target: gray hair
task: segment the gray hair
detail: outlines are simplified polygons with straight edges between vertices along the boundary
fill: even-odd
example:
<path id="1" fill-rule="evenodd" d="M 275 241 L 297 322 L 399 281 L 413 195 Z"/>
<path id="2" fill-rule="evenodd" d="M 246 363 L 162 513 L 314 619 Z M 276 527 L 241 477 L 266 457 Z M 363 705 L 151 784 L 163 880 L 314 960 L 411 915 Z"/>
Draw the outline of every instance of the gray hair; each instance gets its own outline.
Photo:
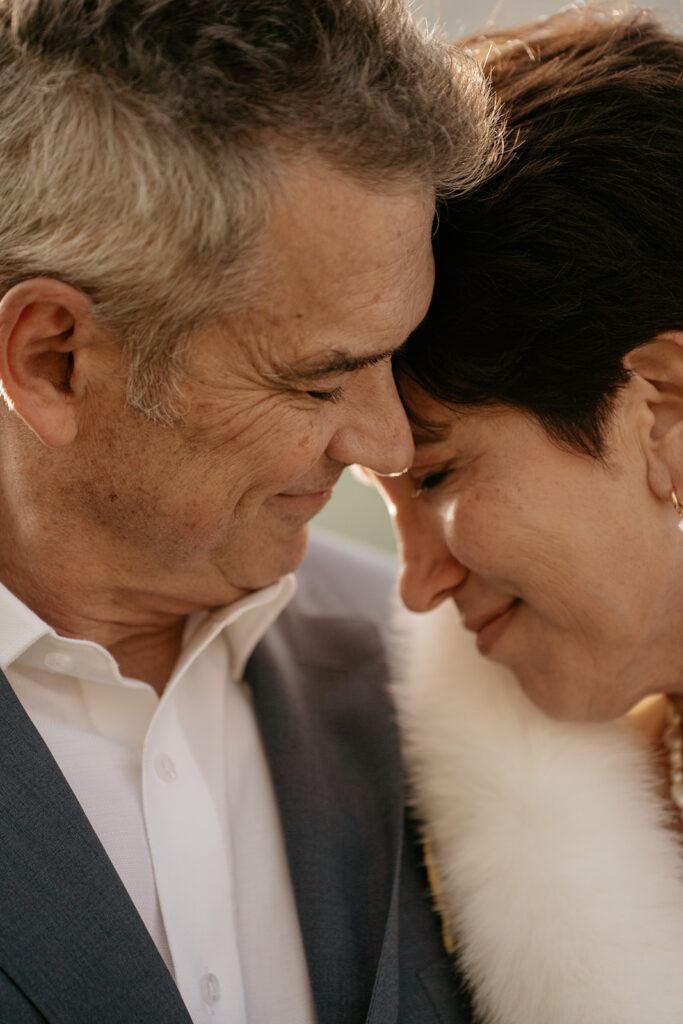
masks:
<path id="1" fill-rule="evenodd" d="M 174 416 L 168 385 L 195 329 L 246 304 L 258 284 L 255 244 L 278 178 L 278 164 L 291 153 L 315 155 L 371 186 L 421 180 L 443 194 L 468 188 L 479 180 L 497 155 L 497 115 L 480 70 L 463 53 L 451 52 L 416 26 L 399 0 L 0 0 L 0 164 L 3 174 L 3 201 L 0 207 L 0 292 L 29 277 L 50 275 L 87 293 L 97 320 L 123 340 L 129 363 L 129 404 L 161 420 Z"/>

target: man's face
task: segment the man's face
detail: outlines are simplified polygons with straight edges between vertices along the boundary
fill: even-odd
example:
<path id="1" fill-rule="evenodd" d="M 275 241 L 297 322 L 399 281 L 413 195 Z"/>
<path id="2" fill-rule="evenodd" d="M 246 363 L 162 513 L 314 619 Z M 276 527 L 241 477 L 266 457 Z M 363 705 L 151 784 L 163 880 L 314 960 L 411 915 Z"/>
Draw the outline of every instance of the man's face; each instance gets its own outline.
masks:
<path id="1" fill-rule="evenodd" d="M 178 428 L 160 427 L 123 408 L 123 381 L 104 373 L 93 399 L 89 425 L 79 438 L 79 484 L 69 483 L 94 528 L 108 535 L 113 570 L 138 577 L 151 592 L 202 606 L 225 603 L 294 569 L 304 554 L 308 521 L 323 507 L 344 466 L 358 461 L 382 474 L 402 471 L 412 460 L 412 439 L 392 378 L 390 355 L 424 316 L 434 282 L 431 249 L 432 197 L 420 188 L 391 195 L 370 191 L 320 165 L 308 165 L 293 174 L 285 192 L 277 198 L 261 241 L 272 271 L 270 287 L 254 307 L 203 330 L 195 340 L 192 361 L 183 385 L 187 413 Z"/>

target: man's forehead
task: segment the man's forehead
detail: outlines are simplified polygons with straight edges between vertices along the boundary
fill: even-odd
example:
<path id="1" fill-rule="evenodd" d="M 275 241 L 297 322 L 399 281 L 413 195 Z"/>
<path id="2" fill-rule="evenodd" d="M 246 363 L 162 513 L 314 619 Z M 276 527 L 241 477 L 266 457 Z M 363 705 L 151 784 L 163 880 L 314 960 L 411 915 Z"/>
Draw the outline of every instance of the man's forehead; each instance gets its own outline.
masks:
<path id="1" fill-rule="evenodd" d="M 302 169 L 301 176 L 275 202 L 261 236 L 260 249 L 269 278 L 244 316 L 233 319 L 232 325 L 258 365 L 284 381 L 319 378 L 339 372 L 350 372 L 388 358 L 404 341 L 427 311 L 433 282 L 433 263 L 430 238 L 432 201 L 423 189 L 407 190 L 399 196 L 382 195 L 329 168 Z M 327 176 L 322 194 L 315 187 L 315 175 Z"/>
<path id="2" fill-rule="evenodd" d="M 261 242 L 282 282 L 291 287 L 295 282 L 302 286 L 301 299 L 307 298 L 315 306 L 318 291 L 310 285 L 362 287 L 364 275 L 375 270 L 389 274 L 393 255 L 402 254 L 417 262 L 431 246 L 430 240 L 434 203 L 433 192 L 420 182 L 408 183 L 399 191 L 374 188 L 334 169 L 323 159 L 294 164 L 286 169 L 281 189 L 274 195 L 269 216 L 263 230 Z M 348 274 L 359 277 L 354 283 L 348 280 Z"/>

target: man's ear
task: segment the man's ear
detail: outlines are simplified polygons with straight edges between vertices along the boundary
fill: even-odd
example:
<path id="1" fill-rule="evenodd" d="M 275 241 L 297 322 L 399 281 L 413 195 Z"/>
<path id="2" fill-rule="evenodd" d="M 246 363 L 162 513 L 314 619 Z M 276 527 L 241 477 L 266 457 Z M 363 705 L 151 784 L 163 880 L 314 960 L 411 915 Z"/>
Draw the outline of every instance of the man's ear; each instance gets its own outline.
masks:
<path id="1" fill-rule="evenodd" d="M 639 425 L 641 443 L 648 462 L 648 480 L 653 493 L 662 500 L 669 500 L 672 488 L 683 495 L 683 331 L 665 332 L 628 353 L 624 360 L 625 364 L 640 380 L 643 387 L 644 412 Z"/>
<path id="2" fill-rule="evenodd" d="M 60 281 L 49 278 L 34 278 L 12 287 L 0 300 L 0 379 L 5 396 L 14 410 L 46 446 L 57 448 L 72 442 L 78 431 L 78 388 L 74 389 L 74 365 L 79 353 L 92 339 L 90 328 L 89 301 L 83 293 Z"/>

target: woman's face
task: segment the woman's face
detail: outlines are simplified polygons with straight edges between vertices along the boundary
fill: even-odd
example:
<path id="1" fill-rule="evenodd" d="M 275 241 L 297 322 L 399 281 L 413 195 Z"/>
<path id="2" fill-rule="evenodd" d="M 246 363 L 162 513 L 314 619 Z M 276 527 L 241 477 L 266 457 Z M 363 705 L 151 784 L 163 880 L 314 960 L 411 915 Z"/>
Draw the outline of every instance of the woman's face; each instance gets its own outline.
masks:
<path id="1" fill-rule="evenodd" d="M 403 554 L 402 599 L 411 610 L 427 611 L 444 600 L 454 600 L 466 628 L 476 633 L 480 652 L 512 668 L 530 698 L 555 718 L 602 721 L 619 716 L 646 694 L 681 687 L 683 652 L 679 582 L 683 540 L 673 508 L 654 495 L 648 484 L 646 460 L 638 440 L 637 403 L 629 385 L 620 397 L 607 438 L 607 458 L 602 462 L 556 445 L 533 418 L 510 408 L 453 413 L 410 384 L 404 390 L 410 408 L 422 419 L 443 424 L 442 436 L 433 440 L 416 431 L 416 457 L 408 475 L 378 481 L 394 514 Z"/>

